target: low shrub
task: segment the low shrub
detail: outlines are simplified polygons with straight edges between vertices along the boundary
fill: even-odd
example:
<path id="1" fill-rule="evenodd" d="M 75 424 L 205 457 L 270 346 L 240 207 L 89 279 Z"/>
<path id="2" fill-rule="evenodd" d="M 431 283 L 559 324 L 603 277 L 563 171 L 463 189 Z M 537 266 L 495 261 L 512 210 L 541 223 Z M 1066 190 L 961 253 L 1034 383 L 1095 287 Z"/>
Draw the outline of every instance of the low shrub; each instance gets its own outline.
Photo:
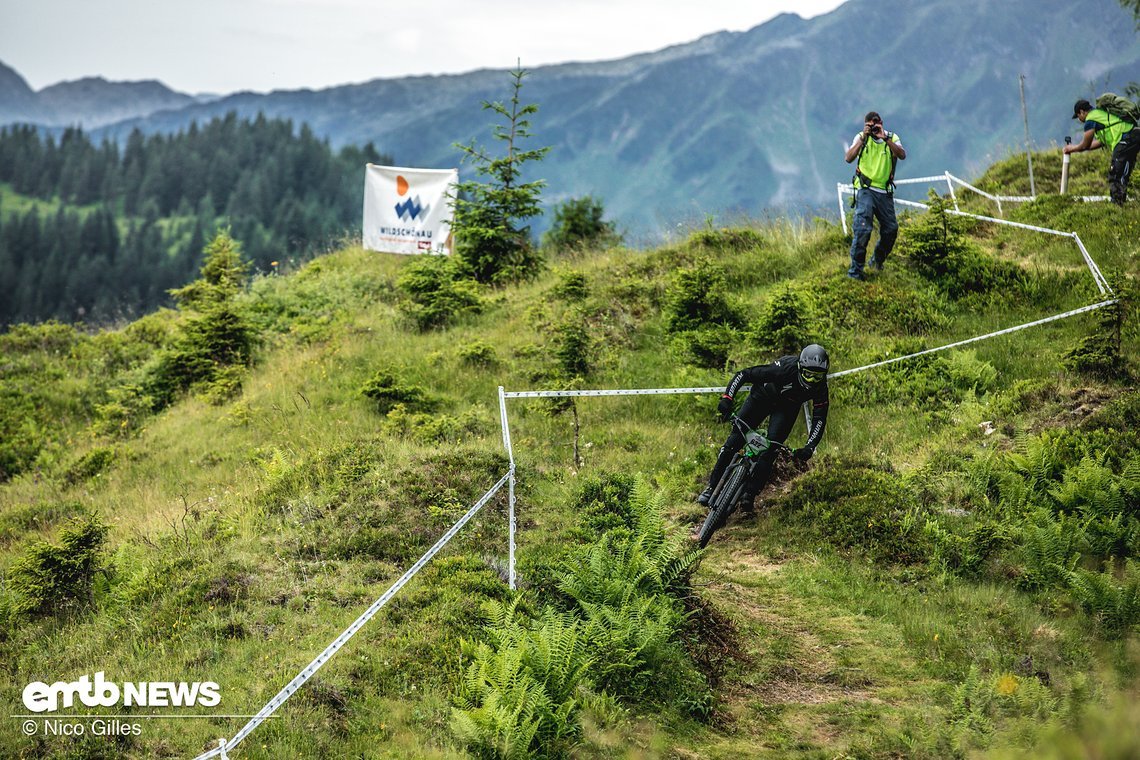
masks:
<path id="1" fill-rule="evenodd" d="M 482 368 L 495 368 L 499 362 L 496 350 L 492 345 L 480 340 L 458 346 L 457 354 L 463 364 L 471 367 Z"/>
<path id="2" fill-rule="evenodd" d="M 8 573 L 8 581 L 17 598 L 14 608 L 17 613 L 40 614 L 59 611 L 73 605 L 90 602 L 92 586 L 96 574 L 104 570 L 104 545 L 109 528 L 94 515 L 61 530 L 59 544 L 40 542 L 32 545 L 12 565 Z"/>
<path id="3" fill-rule="evenodd" d="M 902 228 L 897 249 L 910 268 L 936 286 L 952 299 L 960 299 L 970 294 L 987 293 L 1002 289 L 1014 294 L 1023 291 L 1027 278 L 1025 272 L 1015 265 L 995 258 L 960 234 L 972 225 L 963 219 L 946 214 L 946 202 L 932 190 L 930 196 L 930 212 L 921 216 Z"/>
<path id="4" fill-rule="evenodd" d="M 605 211 L 602 201 L 591 196 L 587 196 L 580 198 L 572 198 L 554 206 L 554 220 L 552 226 L 542 237 L 542 246 L 559 253 L 578 251 L 590 248 L 600 248 L 617 243 L 620 239 L 613 223 L 604 220 Z"/>
<path id="5" fill-rule="evenodd" d="M 413 323 L 418 330 L 423 331 L 447 327 L 466 315 L 480 314 L 483 310 L 484 304 L 480 285 L 468 276 L 461 262 L 450 257 L 417 257 L 404 268 L 397 280 L 397 287 L 404 295 L 399 308 Z"/>
<path id="6" fill-rule="evenodd" d="M 783 284 L 776 288 L 760 313 L 754 329 L 763 348 L 777 352 L 782 355 L 799 353 L 802 347 L 820 339 L 809 302 L 800 289 L 791 284 Z"/>
<path id="7" fill-rule="evenodd" d="M 33 408 L 28 404 L 26 399 L 12 398 L 13 404 L 4 403 L 9 400 L 8 394 L 0 394 L 0 484 L 30 468 L 46 442 L 45 432 L 37 422 Z"/>
<path id="8" fill-rule="evenodd" d="M 919 289 L 902 285 L 893 280 L 880 278 L 867 282 L 857 282 L 840 273 L 819 281 L 810 286 L 818 318 L 831 332 L 838 329 L 892 335 L 924 336 L 944 328 L 951 322 L 947 314 L 949 308 L 944 296 L 935 288 Z"/>
<path id="9" fill-rule="evenodd" d="M 631 530 L 634 525 L 634 517 L 630 504 L 631 495 L 636 481 L 632 475 L 620 473 L 605 473 L 597 476 L 591 475 L 584 480 L 570 509 L 577 517 L 574 535 L 584 541 L 590 542 L 606 532 L 618 529 Z"/>
<path id="10" fill-rule="evenodd" d="M 740 341 L 740 335 L 737 328 L 725 325 L 719 325 L 702 329 L 682 331 L 674 334 L 671 339 L 671 346 L 682 361 L 704 368 L 725 370 L 733 351 Z"/>
<path id="11" fill-rule="evenodd" d="M 551 296 L 569 302 L 579 302 L 587 298 L 589 294 L 589 287 L 586 275 L 579 271 L 570 270 L 559 273 L 559 281 L 551 288 Z"/>
<path id="12" fill-rule="evenodd" d="M 115 449 L 110 447 L 95 447 L 78 458 L 66 469 L 63 475 L 64 482 L 71 486 L 99 476 L 113 465 L 116 454 Z"/>
<path id="13" fill-rule="evenodd" d="M 930 557 L 932 548 L 930 536 L 924 529 L 927 516 L 897 475 L 873 465 L 848 462 L 813 469 L 795 481 L 790 491 L 779 500 L 781 511 L 839 549 L 859 551 L 877 562 L 908 564 L 924 562 Z"/>
<path id="14" fill-rule="evenodd" d="M 397 405 L 402 405 L 405 411 L 418 412 L 430 411 L 437 404 L 422 387 L 402 382 L 391 368 L 380 368 L 361 388 L 362 395 L 374 401 L 378 412 L 385 415 L 392 411 Z"/>
<path id="15" fill-rule="evenodd" d="M 476 410 L 468 410 L 456 416 L 435 412 L 413 412 L 405 403 L 397 403 L 389 410 L 383 427 L 386 431 L 424 443 L 458 442 L 466 438 L 483 435 L 491 428 L 487 419 Z"/>
<path id="16" fill-rule="evenodd" d="M 710 227 L 693 232 L 689 239 L 690 245 L 699 248 L 710 249 L 716 251 L 733 251 L 740 252 L 753 250 L 761 248 L 764 242 L 763 236 L 757 231 L 749 228 L 732 228 L 714 229 Z"/>
<path id="17" fill-rule="evenodd" d="M 701 260 L 695 267 L 681 269 L 676 273 L 668 290 L 665 311 L 667 331 L 674 333 L 695 330 L 715 325 L 741 327 L 744 321 L 741 310 L 728 300 L 725 273 L 707 260 Z"/>
<path id="18" fill-rule="evenodd" d="M 107 389 L 107 402 L 94 405 L 95 418 L 91 426 L 92 432 L 102 436 L 125 437 L 138 431 L 146 419 L 152 414 L 156 404 L 154 397 L 146 393 L 140 384 L 129 383 Z"/>
<path id="19" fill-rule="evenodd" d="M 974 351 L 955 351 L 948 353 L 929 354 L 879 367 L 872 371 L 856 374 L 832 391 L 838 399 L 858 399 L 860 404 L 877 403 L 904 403 L 924 410 L 955 405 L 967 398 L 985 393 L 995 386 L 998 372 L 989 362 L 978 359 Z M 914 353 L 922 344 L 902 343 L 886 354 L 874 357 L 873 361 L 884 360 L 890 357 Z"/>

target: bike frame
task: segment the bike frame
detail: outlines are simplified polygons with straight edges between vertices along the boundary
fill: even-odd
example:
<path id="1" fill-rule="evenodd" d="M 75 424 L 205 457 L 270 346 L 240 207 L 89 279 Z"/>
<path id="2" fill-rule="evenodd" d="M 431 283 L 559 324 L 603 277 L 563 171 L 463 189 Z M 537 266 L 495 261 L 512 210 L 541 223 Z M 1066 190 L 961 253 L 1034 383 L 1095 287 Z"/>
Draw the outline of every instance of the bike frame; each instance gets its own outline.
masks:
<path id="1" fill-rule="evenodd" d="M 743 435 L 745 440 L 741 450 L 736 453 L 717 484 L 710 499 L 710 511 L 699 533 L 699 546 L 705 547 L 713 532 L 723 525 L 734 510 L 738 499 L 745 486 L 750 480 L 757 465 L 759 456 L 774 447 L 787 451 L 791 450 L 782 443 L 770 440 L 767 436 L 767 431 L 753 430 L 738 415 L 733 415 L 732 423 Z"/>

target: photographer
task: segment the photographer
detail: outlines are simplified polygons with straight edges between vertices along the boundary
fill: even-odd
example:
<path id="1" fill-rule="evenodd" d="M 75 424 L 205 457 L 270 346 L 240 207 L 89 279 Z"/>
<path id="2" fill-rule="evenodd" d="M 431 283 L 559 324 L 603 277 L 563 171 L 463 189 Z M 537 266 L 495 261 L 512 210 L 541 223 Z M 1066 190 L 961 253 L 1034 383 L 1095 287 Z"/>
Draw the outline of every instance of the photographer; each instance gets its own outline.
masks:
<path id="1" fill-rule="evenodd" d="M 1140 133 L 1135 124 L 1103 109 L 1094 107 L 1088 100 L 1080 99 L 1075 103 L 1073 118 L 1082 122 L 1085 131 L 1080 143 L 1065 146 L 1062 153 L 1069 154 L 1106 147 L 1112 152 L 1108 174 L 1111 202 L 1121 206 L 1125 203 L 1130 176 L 1140 151 Z"/>
<path id="2" fill-rule="evenodd" d="M 863 281 L 867 246 L 871 235 L 873 219 L 879 220 L 879 239 L 870 263 L 873 269 L 881 269 L 895 242 L 898 230 L 893 198 L 895 168 L 896 162 L 907 157 L 898 135 L 886 130 L 878 113 L 871 110 L 865 117 L 864 129 L 857 134 L 845 154 L 845 162 L 856 162 L 856 172 L 853 181 L 856 195 L 853 223 L 853 238 L 850 251 L 851 264 L 847 276 Z"/>

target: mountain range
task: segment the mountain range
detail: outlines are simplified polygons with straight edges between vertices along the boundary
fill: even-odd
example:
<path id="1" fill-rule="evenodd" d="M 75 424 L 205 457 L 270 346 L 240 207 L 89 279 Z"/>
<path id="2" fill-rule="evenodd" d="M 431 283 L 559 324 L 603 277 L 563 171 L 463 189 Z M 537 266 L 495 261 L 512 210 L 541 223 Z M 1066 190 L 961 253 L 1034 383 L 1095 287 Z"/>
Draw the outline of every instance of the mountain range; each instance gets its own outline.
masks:
<path id="1" fill-rule="evenodd" d="M 881 112 L 887 129 L 898 132 L 909 152 L 899 177 L 950 171 L 967 177 L 997 158 L 1025 148 L 1024 125 L 1019 96 L 1019 75 L 1024 75 L 1033 146 L 1043 148 L 1078 129 L 1070 119 L 1073 100 L 1140 80 L 1140 42 L 1132 17 L 1114 0 L 850 0 L 834 11 L 808 20 L 787 13 L 745 32 L 722 32 L 659 51 L 612 61 L 541 66 L 529 71 L 521 97 L 541 108 L 532 120 L 533 144 L 554 147 L 534 173 L 547 180 L 546 204 L 589 194 L 603 200 L 608 214 L 627 234 L 659 236 L 674 226 L 738 214 L 756 215 L 771 207 L 815 208 L 835 201 L 835 184 L 852 174 L 840 157 L 869 109 Z M 169 133 L 232 111 L 250 118 L 260 113 L 306 123 L 335 146 L 371 142 L 401 165 L 432 167 L 460 166 L 456 142 L 490 143 L 491 114 L 480 109 L 482 101 L 506 99 L 510 82 L 506 70 L 481 70 L 463 74 L 382 79 L 325 89 L 238 93 L 206 100 L 175 92 L 156 82 L 115 83 L 91 78 L 32 91 L 15 71 L 0 67 L 0 124 L 23 120 L 51 127 L 78 122 L 98 137 L 124 140 L 131 130 Z"/>

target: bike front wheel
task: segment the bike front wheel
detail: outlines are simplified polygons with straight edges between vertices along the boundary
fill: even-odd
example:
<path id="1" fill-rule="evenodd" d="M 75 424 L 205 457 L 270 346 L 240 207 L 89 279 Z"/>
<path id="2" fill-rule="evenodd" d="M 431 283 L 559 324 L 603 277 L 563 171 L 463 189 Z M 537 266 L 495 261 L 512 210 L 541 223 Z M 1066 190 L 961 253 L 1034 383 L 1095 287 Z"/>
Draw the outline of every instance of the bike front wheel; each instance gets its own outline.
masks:
<path id="1" fill-rule="evenodd" d="M 698 535 L 698 541 L 700 548 L 706 547 L 714 532 L 725 524 L 735 505 L 743 489 L 747 474 L 747 468 L 742 464 L 729 469 L 722 480 L 722 484 L 715 492 L 710 504 L 710 511 L 703 524 Z"/>

